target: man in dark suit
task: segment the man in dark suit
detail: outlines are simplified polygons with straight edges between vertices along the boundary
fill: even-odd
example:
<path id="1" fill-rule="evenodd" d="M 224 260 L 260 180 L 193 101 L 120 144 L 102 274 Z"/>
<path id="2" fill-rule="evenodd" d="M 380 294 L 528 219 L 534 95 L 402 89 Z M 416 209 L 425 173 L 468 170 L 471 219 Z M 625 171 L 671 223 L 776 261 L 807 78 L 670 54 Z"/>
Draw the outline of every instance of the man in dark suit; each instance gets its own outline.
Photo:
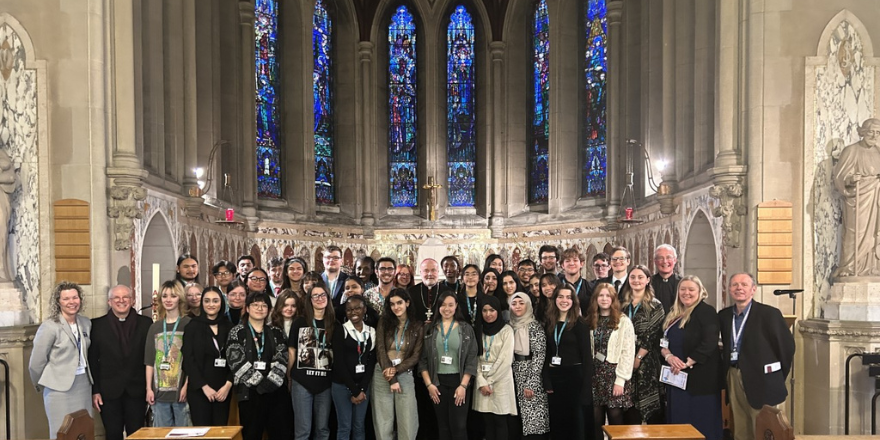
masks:
<path id="1" fill-rule="evenodd" d="M 610 258 L 611 274 L 607 277 L 598 281 L 608 283 L 615 287 L 622 307 L 623 307 L 623 299 L 622 292 L 628 285 L 628 270 L 631 260 L 631 254 L 625 247 L 621 246 L 614 247 Z"/>
<path id="2" fill-rule="evenodd" d="M 795 350 L 794 338 L 778 309 L 752 300 L 757 288 L 754 278 L 747 272 L 732 275 L 729 282 L 729 292 L 735 304 L 720 311 L 719 316 L 723 346 L 722 367 L 726 372 L 728 396 L 733 414 L 735 440 L 753 440 L 755 432 L 755 418 L 764 404 L 774 406 L 785 401 L 787 394 L 785 379 L 790 371 Z"/>
<path id="3" fill-rule="evenodd" d="M 108 296 L 109 312 L 105 315 L 92 320 L 92 335 L 88 355 L 94 381 L 92 388 L 93 406 L 100 413 L 105 429 L 107 440 L 123 440 L 123 432 L 131 435 L 143 426 L 146 407 L 145 367 L 143 361 L 143 356 L 148 329 L 152 323 L 151 319 L 140 315 L 132 308 L 133 298 L 132 290 L 127 286 L 119 285 L 110 289 Z"/>
<path id="4" fill-rule="evenodd" d="M 674 247 L 668 244 L 662 244 L 654 250 L 654 261 L 657 272 L 651 279 L 651 285 L 654 291 L 656 297 L 662 304 L 667 315 L 669 314 L 677 296 L 677 287 L 678 283 L 682 278 L 674 272 L 677 261 L 677 253 Z"/>
<path id="5" fill-rule="evenodd" d="M 324 270 L 322 277 L 325 284 L 330 295 L 334 309 L 339 309 L 344 289 L 345 282 L 349 275 L 341 271 L 342 261 L 342 250 L 338 246 L 329 245 L 323 255 Z"/>

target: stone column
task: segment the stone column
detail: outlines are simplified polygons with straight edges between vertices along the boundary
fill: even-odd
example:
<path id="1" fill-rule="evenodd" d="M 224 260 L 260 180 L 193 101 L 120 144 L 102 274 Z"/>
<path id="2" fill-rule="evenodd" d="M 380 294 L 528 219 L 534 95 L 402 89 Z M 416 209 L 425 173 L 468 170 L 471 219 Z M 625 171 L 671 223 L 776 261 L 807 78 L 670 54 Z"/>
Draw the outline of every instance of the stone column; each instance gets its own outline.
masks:
<path id="1" fill-rule="evenodd" d="M 675 162 L 669 164 L 675 171 L 677 176 L 687 176 L 693 174 L 694 138 L 694 46 L 695 7 L 694 0 L 676 0 L 675 54 Z"/>
<path id="2" fill-rule="evenodd" d="M 715 96 L 713 84 L 715 76 L 715 56 L 716 6 L 715 2 L 697 1 L 694 5 L 695 24 L 694 41 L 694 108 L 693 115 L 695 148 L 693 162 L 695 173 L 700 174 L 711 162 L 713 157 L 714 131 L 714 121 L 713 114 L 715 106 Z"/>
<path id="3" fill-rule="evenodd" d="M 676 66 L 676 53 L 675 36 L 677 24 L 675 0 L 663 0 L 662 11 L 662 106 L 663 113 L 662 120 L 663 143 L 661 156 L 652 158 L 656 161 L 663 160 L 668 165 L 661 171 L 662 177 L 662 182 L 670 185 L 673 189 L 677 186 L 676 161 Z"/>
<path id="4" fill-rule="evenodd" d="M 243 214 L 252 222 L 256 219 L 256 177 L 255 100 L 255 53 L 254 30 L 254 4 L 249 1 L 239 1 L 239 9 L 241 40 L 241 88 L 242 130 L 240 154 L 241 174 L 240 178 L 242 207 Z"/>
<path id="5" fill-rule="evenodd" d="M 195 171 L 198 166 L 198 117 L 197 62 L 196 7 L 195 0 L 183 0 L 182 6 L 183 12 L 183 78 L 184 82 L 183 111 L 184 116 L 183 127 L 183 150 L 184 163 L 182 192 L 186 200 L 186 207 L 185 211 L 187 216 L 198 216 L 203 202 Z"/>
<path id="6" fill-rule="evenodd" d="M 490 146 L 487 150 L 485 171 L 487 182 L 491 182 L 491 189 L 487 195 L 488 211 L 491 215 L 489 224 L 493 238 L 500 238 L 503 232 L 505 209 L 507 202 L 506 179 L 507 161 L 501 158 L 506 158 L 504 140 L 504 116 L 505 100 L 503 83 L 504 63 L 506 52 L 506 43 L 499 41 L 490 42 L 492 88 L 491 93 L 491 105 L 488 106 L 490 115 Z"/>
<path id="7" fill-rule="evenodd" d="M 358 45 L 358 55 L 360 74 L 360 101 L 359 106 L 360 120 L 357 126 L 360 146 L 359 150 L 364 152 L 363 161 L 364 168 L 367 172 L 363 173 L 362 196 L 363 203 L 361 222 L 369 231 L 368 235 L 372 236 L 372 231 L 369 227 L 375 224 L 374 211 L 378 203 L 376 197 L 378 190 L 378 175 L 374 172 L 378 167 L 378 155 L 377 147 L 374 141 L 374 125 L 375 107 L 372 97 L 373 44 L 368 41 L 360 41 Z"/>
<path id="8" fill-rule="evenodd" d="M 623 161 L 618 160 L 624 156 L 625 150 L 625 145 L 622 141 L 623 121 L 621 114 L 620 104 L 622 100 L 621 89 L 623 53 L 622 22 L 623 0 L 612 0 L 607 3 L 608 59 L 607 88 L 608 86 L 607 116 L 606 189 L 605 222 L 609 228 L 616 229 L 622 193 Z"/>

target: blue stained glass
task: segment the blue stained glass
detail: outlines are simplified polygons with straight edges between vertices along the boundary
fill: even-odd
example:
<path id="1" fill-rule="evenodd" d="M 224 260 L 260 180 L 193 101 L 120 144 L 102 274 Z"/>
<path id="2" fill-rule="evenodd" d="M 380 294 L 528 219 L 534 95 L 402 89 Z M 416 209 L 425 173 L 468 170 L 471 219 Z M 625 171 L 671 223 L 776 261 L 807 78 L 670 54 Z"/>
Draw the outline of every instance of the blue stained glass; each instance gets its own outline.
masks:
<path id="1" fill-rule="evenodd" d="M 416 49 L 416 28 L 413 16 L 405 6 L 399 6 L 393 16 L 388 29 L 389 55 L 389 118 L 390 198 L 392 207 L 414 207 L 418 204 L 417 163 L 417 112 Z"/>
<path id="2" fill-rule="evenodd" d="M 549 49 L 549 19 L 546 0 L 538 0 L 535 4 L 532 23 L 532 40 L 533 98 L 531 132 L 531 144 L 528 152 L 529 162 L 529 203 L 544 203 L 548 202 L 549 188 L 548 168 L 549 154 Z"/>
<path id="3" fill-rule="evenodd" d="M 450 18 L 447 31 L 447 131 L 448 189 L 449 205 L 457 207 L 472 207 L 475 203 L 476 126 L 475 109 L 474 27 L 471 16 L 464 6 L 457 6 Z"/>
<path id="4" fill-rule="evenodd" d="M 315 182 L 316 202 L 320 204 L 335 204 L 335 188 L 334 184 L 335 172 L 333 155 L 335 143 L 334 134 L 333 102 L 332 41 L 332 22 L 329 14 L 325 6 L 325 0 L 316 0 L 313 18 L 313 58 L 314 62 L 313 79 L 314 109 L 315 169 Z"/>
<path id="5" fill-rule="evenodd" d="M 585 82 L 586 86 L 585 119 L 585 135 L 582 197 L 601 197 L 605 195 L 606 187 L 606 145 L 607 121 L 606 117 L 607 89 L 606 83 L 607 69 L 607 8 L 605 0 L 589 0 L 586 7 L 585 20 L 586 45 L 585 56 Z"/>
<path id="6" fill-rule="evenodd" d="M 278 19 L 278 0 L 255 0 L 255 61 L 256 89 L 255 94 L 256 108 L 257 183 L 259 197 L 272 198 L 281 198 L 281 174 L 279 142 L 280 124 L 278 105 L 279 66 L 276 58 Z"/>

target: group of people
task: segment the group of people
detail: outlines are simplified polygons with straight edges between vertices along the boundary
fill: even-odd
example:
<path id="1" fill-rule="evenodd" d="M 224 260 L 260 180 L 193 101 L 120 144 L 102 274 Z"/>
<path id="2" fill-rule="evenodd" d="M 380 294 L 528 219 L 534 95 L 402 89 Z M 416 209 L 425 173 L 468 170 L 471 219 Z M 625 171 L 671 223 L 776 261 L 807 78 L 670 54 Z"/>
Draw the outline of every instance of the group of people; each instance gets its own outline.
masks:
<path id="1" fill-rule="evenodd" d="M 709 439 L 721 439 L 721 388 L 727 387 L 737 440 L 754 438 L 754 418 L 763 404 L 781 404 L 794 351 L 794 341 L 778 310 L 751 300 L 758 286 L 749 273 L 731 275 L 728 289 L 734 304 L 716 313 L 699 277 L 675 275 L 677 256 L 672 245 L 660 245 L 653 254 L 657 275 L 640 265 L 630 266 L 631 254 L 623 247 L 592 257 L 593 281 L 580 277 L 585 260 L 577 250 L 546 245 L 539 250 L 540 263 L 525 259 L 510 269 L 499 255 L 490 255 L 482 267 L 461 264 L 454 256 L 419 263 L 420 284 L 413 284 L 414 271 L 390 258 L 359 259 L 352 276 L 341 269 L 342 249 L 330 245 L 323 254 L 324 272 L 309 272 L 307 262 L 297 257 L 270 260 L 268 271 L 256 266 L 252 256 L 213 265 L 214 286 L 198 285 L 198 262 L 192 254 L 179 257 L 177 278 L 163 283 L 159 293 L 156 323 L 134 311 L 132 290 L 123 285 L 109 289 L 107 315 L 91 320 L 81 315 L 82 288 L 69 282 L 56 285 L 51 302 L 52 314 L 38 329 L 30 364 L 31 380 L 42 393 L 53 438 L 65 414 L 85 407 L 99 411 L 109 440 L 120 439 L 143 426 L 146 404 L 152 409 L 152 426 L 227 425 L 233 399 L 245 439 L 327 439 L 334 432 L 337 439 L 413 439 L 602 438 L 602 424 L 690 423 Z M 686 386 L 661 383 L 661 368 L 666 376 L 687 375 Z"/>

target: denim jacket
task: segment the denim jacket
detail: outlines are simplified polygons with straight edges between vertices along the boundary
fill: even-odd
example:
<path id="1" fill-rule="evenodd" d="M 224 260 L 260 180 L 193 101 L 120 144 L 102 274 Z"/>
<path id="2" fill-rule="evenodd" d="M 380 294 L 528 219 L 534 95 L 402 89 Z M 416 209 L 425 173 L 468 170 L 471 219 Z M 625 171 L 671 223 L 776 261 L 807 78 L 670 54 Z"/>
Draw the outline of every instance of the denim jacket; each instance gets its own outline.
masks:
<path id="1" fill-rule="evenodd" d="M 465 373 L 475 376 L 477 371 L 478 358 L 477 343 L 473 329 L 468 323 L 461 321 L 457 321 L 460 340 L 461 342 L 458 355 L 459 361 L 459 373 L 460 377 Z M 438 327 L 442 321 L 438 320 L 433 325 L 426 327 L 421 357 L 419 364 L 419 373 L 427 371 L 431 378 L 431 382 L 435 385 L 439 385 L 439 381 L 437 372 L 439 368 L 439 353 L 437 352 L 435 339 L 439 334 Z"/>

